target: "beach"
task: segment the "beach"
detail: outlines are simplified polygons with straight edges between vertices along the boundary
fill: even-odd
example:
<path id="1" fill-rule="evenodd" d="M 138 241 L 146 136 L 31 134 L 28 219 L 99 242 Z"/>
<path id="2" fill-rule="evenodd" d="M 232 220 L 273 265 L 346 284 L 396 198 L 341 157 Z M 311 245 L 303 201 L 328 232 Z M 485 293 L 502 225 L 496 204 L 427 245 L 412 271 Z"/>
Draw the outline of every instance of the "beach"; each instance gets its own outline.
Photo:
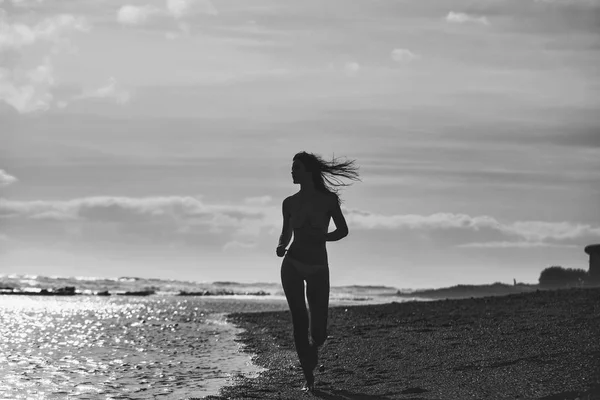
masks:
<path id="1" fill-rule="evenodd" d="M 300 399 L 304 398 L 381 400 L 386 399 L 498 399 L 583 400 L 600 399 L 600 288 L 559 289 L 492 297 L 398 303 L 330 308 L 328 340 L 320 352 L 320 367 L 316 371 L 316 391 L 312 394 L 301 393 L 303 378 L 294 348 L 290 314 L 286 311 L 229 314 L 229 320 L 244 330 L 239 339 L 245 352 L 255 354 L 254 363 L 267 369 L 256 378 L 239 378 L 235 385 L 223 388 L 218 396 L 206 397 L 213 400 L 236 399 Z"/>

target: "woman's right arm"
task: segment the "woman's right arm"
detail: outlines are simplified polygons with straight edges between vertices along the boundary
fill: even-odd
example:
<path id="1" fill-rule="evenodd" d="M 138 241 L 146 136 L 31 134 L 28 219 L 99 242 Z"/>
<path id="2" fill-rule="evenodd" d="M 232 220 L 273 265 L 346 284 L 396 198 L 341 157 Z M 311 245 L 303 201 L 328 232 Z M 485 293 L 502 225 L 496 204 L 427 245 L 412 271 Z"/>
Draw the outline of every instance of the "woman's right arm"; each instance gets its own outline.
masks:
<path id="1" fill-rule="evenodd" d="M 285 255 L 285 249 L 289 243 L 291 239 L 292 235 L 292 229 L 290 221 L 291 213 L 290 214 L 289 198 L 286 198 L 283 202 L 282 207 L 283 221 L 283 225 L 281 234 L 279 240 L 278 246 L 276 252 L 277 256 L 282 257 Z"/>
<path id="2" fill-rule="evenodd" d="M 347 236 L 349 232 L 347 224 L 337 199 L 334 199 L 335 203 L 334 204 L 331 212 L 331 216 L 337 228 L 332 232 L 327 233 L 325 236 L 325 241 L 337 241 Z"/>

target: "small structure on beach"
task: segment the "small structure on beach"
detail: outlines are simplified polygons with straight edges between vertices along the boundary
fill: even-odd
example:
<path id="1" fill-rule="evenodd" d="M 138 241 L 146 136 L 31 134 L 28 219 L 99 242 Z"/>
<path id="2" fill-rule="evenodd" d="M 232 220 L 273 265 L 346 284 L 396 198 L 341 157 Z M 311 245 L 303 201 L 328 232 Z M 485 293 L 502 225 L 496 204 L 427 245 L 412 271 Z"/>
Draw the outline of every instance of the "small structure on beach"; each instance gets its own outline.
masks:
<path id="1" fill-rule="evenodd" d="M 593 244 L 585 247 L 584 251 L 589 255 L 589 269 L 588 273 L 590 281 L 594 283 L 600 283 L 600 244 Z"/>

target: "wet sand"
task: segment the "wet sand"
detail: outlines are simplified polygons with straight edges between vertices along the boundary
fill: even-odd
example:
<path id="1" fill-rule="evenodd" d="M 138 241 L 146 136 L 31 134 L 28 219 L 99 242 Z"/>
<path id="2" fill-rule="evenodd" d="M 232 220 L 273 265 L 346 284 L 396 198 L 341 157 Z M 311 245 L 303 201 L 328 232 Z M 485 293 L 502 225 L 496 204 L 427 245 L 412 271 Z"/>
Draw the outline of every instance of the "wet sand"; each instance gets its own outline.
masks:
<path id="1" fill-rule="evenodd" d="M 241 339 L 246 351 L 258 354 L 253 362 L 268 369 L 259 378 L 238 380 L 235 386 L 223 388 L 221 397 L 211 396 L 206 399 L 302 399 L 307 398 L 372 400 L 395 399 L 508 399 L 581 400 L 600 399 L 600 288 L 545 291 L 472 299 L 401 303 L 330 308 L 329 337 L 320 354 L 321 371 L 316 370 L 316 392 L 309 395 L 300 392 L 303 380 L 293 345 L 290 312 L 271 312 L 231 315 L 230 320 L 246 330 Z"/>

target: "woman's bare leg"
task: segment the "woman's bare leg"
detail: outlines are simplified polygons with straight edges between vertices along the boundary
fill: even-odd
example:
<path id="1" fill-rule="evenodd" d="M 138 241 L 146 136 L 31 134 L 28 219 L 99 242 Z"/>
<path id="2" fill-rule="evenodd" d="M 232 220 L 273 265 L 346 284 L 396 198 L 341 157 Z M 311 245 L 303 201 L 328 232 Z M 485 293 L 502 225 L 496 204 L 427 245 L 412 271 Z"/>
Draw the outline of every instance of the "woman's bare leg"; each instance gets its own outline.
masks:
<path id="1" fill-rule="evenodd" d="M 306 294 L 309 306 L 309 316 L 310 332 L 312 340 L 312 344 L 310 350 L 309 360 L 311 372 L 318 364 L 318 348 L 326 341 L 327 337 L 328 304 L 330 287 L 329 280 L 329 272 L 328 267 L 324 266 L 324 270 L 310 276 L 307 280 L 307 285 Z"/>
<path id="2" fill-rule="evenodd" d="M 310 330 L 312 340 L 315 347 L 319 347 L 326 341 L 327 337 L 328 304 L 330 288 L 329 275 L 329 270 L 327 266 L 323 266 L 323 270 L 307 278 L 306 294 L 309 306 Z"/>
<path id="3" fill-rule="evenodd" d="M 315 365 L 309 360 L 310 356 L 309 329 L 309 319 L 304 296 L 304 279 L 296 270 L 293 265 L 284 259 L 281 269 L 281 278 L 284 291 L 292 317 L 295 346 L 307 381 L 307 385 L 311 388 L 314 383 L 314 376 L 312 372 Z"/>

